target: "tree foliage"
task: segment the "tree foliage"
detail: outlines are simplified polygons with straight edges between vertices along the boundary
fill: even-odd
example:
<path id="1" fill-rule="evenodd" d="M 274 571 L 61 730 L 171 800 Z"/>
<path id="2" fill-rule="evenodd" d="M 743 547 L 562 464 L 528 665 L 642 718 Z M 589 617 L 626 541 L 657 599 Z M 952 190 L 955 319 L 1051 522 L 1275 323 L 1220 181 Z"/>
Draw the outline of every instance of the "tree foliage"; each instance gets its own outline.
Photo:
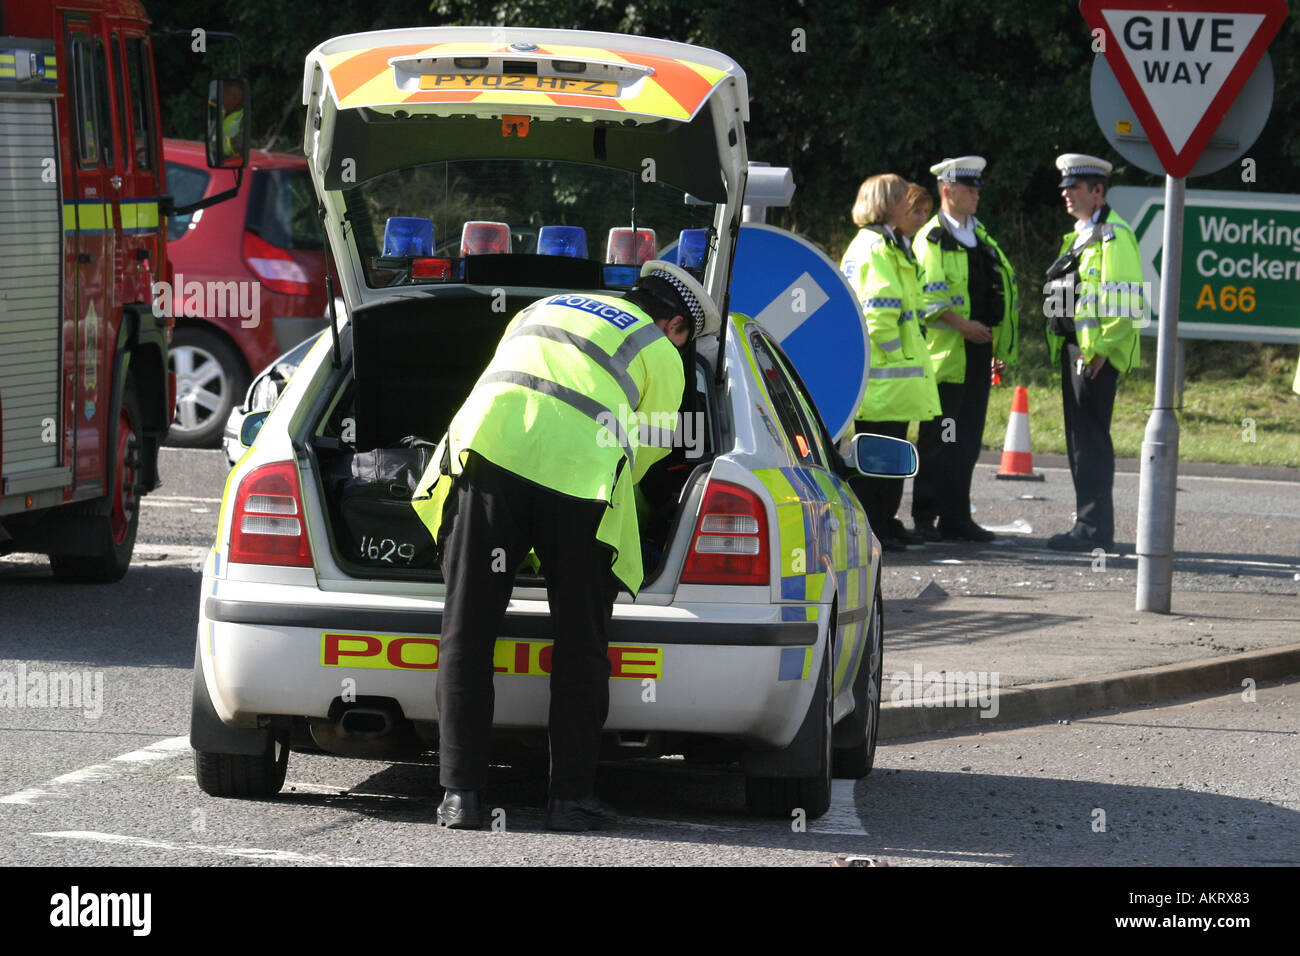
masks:
<path id="1" fill-rule="evenodd" d="M 301 150 L 303 57 L 311 48 L 332 35 L 414 25 L 473 24 L 579 28 L 660 36 L 719 49 L 746 69 L 751 97 L 750 158 L 792 167 L 798 188 L 792 206 L 773 215 L 776 222 L 811 237 L 837 256 L 853 234 L 848 208 L 863 177 L 889 170 L 934 189 L 928 166 L 945 157 L 976 153 L 989 159 L 980 213 L 1031 284 L 1054 255 L 1057 237 L 1070 229 L 1056 187 L 1055 155 L 1069 151 L 1104 155 L 1116 163 L 1113 184 L 1152 185 L 1161 182 L 1113 153 L 1099 130 L 1090 106 L 1091 35 L 1075 3 L 1056 0 L 922 0 L 831 4 L 797 0 L 631 0 L 394 0 L 379 4 L 327 4 L 294 0 L 177 0 L 153 12 L 158 25 L 232 31 L 243 37 L 245 69 L 253 84 L 255 145 L 284 150 Z M 1248 155 L 1257 160 L 1257 183 L 1242 184 L 1238 165 L 1192 182 L 1193 187 L 1300 192 L 1300 130 L 1285 119 L 1300 108 L 1300 0 L 1290 0 L 1291 15 L 1271 47 L 1276 83 L 1272 120 Z M 159 75 L 172 135 L 199 137 L 206 78 L 225 68 L 214 40 L 203 57 L 190 51 L 188 42 L 159 42 Z"/>

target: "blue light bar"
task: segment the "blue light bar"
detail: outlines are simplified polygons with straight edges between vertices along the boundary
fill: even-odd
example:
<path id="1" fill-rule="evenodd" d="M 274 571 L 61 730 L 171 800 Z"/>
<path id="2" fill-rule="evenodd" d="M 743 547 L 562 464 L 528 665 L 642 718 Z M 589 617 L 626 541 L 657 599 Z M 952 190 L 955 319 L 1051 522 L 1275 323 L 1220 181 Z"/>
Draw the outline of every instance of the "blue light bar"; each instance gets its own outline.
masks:
<path id="1" fill-rule="evenodd" d="M 603 280 L 606 288 L 631 288 L 636 282 L 640 275 L 641 267 L 637 265 L 622 265 L 608 264 L 603 267 Z"/>
<path id="2" fill-rule="evenodd" d="M 434 241 L 434 228 L 431 219 L 418 217 L 389 217 L 386 222 L 383 249 L 383 257 L 429 257 L 433 255 Z"/>
<path id="3" fill-rule="evenodd" d="M 585 259 L 588 255 L 585 229 L 577 226 L 557 226 L 541 226 L 538 237 L 538 254 L 572 257 Z"/>
<path id="4" fill-rule="evenodd" d="M 677 263 L 684 268 L 700 270 L 704 269 L 708 248 L 708 229 L 683 229 L 679 236 L 679 243 L 677 253 Z"/>

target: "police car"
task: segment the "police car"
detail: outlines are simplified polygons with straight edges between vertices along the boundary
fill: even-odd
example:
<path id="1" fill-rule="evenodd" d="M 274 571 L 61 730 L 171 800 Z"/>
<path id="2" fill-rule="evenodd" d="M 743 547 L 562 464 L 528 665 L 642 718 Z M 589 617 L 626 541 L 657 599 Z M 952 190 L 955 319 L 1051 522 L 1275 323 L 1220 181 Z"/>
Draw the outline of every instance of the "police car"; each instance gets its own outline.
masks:
<path id="1" fill-rule="evenodd" d="M 728 58 L 711 50 L 643 37 L 532 29 L 428 28 L 348 36 L 325 42 L 308 56 L 305 75 L 306 148 L 349 314 L 311 348 L 271 411 L 250 414 L 242 427 L 249 450 L 229 474 L 213 549 L 205 564 L 196 651 L 191 737 L 201 789 L 222 797 L 268 797 L 280 790 L 290 750 L 393 759 L 437 749 L 438 644 L 444 589 L 431 541 L 409 505 L 413 482 L 516 311 L 543 297 L 630 288 L 642 261 L 671 252 L 725 303 L 748 166 L 743 129 L 748 100 L 744 73 Z M 752 813 L 821 815 L 829 806 L 832 777 L 864 777 L 873 765 L 881 692 L 880 546 L 846 480 L 857 471 L 901 478 L 915 471 L 915 450 L 904 441 L 864 435 L 838 447 L 776 338 L 752 317 L 731 313 L 718 334 L 702 337 L 687 353 L 688 381 L 673 450 L 639 485 L 646 581 L 636 598 L 622 593 L 613 611 L 607 756 L 685 755 L 738 761 Z M 521 567 L 495 653 L 497 734 L 526 745 L 546 739 L 552 633 L 542 577 Z M 509 244 L 520 223 L 537 228 L 536 249 L 517 253 Z M 462 240 L 453 257 L 439 243 L 456 232 Z"/>

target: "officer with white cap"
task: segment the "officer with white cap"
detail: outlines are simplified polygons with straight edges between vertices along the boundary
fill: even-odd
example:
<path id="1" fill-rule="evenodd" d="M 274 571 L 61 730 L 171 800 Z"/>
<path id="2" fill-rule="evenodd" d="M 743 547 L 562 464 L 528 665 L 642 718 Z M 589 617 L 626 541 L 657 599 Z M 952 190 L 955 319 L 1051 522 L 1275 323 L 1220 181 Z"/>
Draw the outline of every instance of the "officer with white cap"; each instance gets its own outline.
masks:
<path id="1" fill-rule="evenodd" d="M 1131 227 L 1106 204 L 1106 180 L 1113 168 L 1110 162 L 1094 156 L 1070 153 L 1059 156 L 1055 163 L 1063 177 L 1059 186 L 1068 211 L 1076 220 L 1075 229 L 1063 238 L 1059 258 L 1047 272 L 1045 313 L 1052 359 L 1061 372 L 1065 430 L 1071 471 L 1076 493 L 1076 520 L 1072 530 L 1050 537 L 1047 545 L 1055 550 L 1086 551 L 1114 546 L 1113 480 L 1114 456 L 1110 425 L 1119 375 L 1139 364 L 1139 329 L 1143 313 L 1143 274 L 1137 243 Z"/>
<path id="2" fill-rule="evenodd" d="M 917 534 L 928 540 L 948 539 L 987 542 L 995 536 L 971 520 L 970 487 L 981 445 L 989 397 L 991 368 L 1015 362 L 1018 356 L 1018 289 L 1011 263 L 976 216 L 986 160 L 978 155 L 946 159 L 931 167 L 939 182 L 941 210 L 922 227 L 913 241 L 922 286 L 926 342 L 935 372 L 942 412 L 939 417 L 920 424 L 917 443 L 919 468 L 913 487 L 912 514 Z"/>

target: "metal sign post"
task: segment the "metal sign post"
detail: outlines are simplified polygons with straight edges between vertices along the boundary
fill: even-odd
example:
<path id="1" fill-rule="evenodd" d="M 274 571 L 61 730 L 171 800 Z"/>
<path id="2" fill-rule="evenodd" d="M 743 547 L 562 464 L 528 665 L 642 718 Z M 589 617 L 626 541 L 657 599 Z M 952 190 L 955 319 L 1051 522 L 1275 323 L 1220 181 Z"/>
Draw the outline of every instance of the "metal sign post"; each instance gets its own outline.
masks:
<path id="1" fill-rule="evenodd" d="M 1141 453 L 1137 542 L 1138 568 L 1136 610 L 1169 613 L 1171 604 L 1173 550 L 1179 433 L 1175 402 L 1180 284 L 1185 195 L 1185 178 L 1167 176 L 1165 189 L 1164 266 L 1161 276 L 1161 314 L 1158 329 L 1155 404 L 1145 430 Z"/>
<path id="2" fill-rule="evenodd" d="M 1102 129 L 1119 151 L 1138 165 L 1166 175 L 1164 238 L 1155 402 L 1143 440 L 1139 494 L 1137 610 L 1170 612 L 1179 428 L 1175 408 L 1178 355 L 1178 326 L 1186 177 L 1193 174 L 1216 133 L 1222 130 L 1219 156 L 1202 164 L 1201 172 L 1217 168 L 1249 149 L 1270 107 L 1245 109 L 1224 129 L 1234 102 L 1250 80 L 1289 11 L 1283 0 L 1082 0 L 1079 7 L 1093 32 L 1095 49 L 1104 54 L 1109 70 L 1094 70 L 1093 105 Z M 1136 116 L 1131 119 L 1117 112 L 1112 80 L 1116 81 Z M 1265 66 L 1268 82 L 1256 81 L 1257 97 L 1271 101 L 1271 70 Z"/>

